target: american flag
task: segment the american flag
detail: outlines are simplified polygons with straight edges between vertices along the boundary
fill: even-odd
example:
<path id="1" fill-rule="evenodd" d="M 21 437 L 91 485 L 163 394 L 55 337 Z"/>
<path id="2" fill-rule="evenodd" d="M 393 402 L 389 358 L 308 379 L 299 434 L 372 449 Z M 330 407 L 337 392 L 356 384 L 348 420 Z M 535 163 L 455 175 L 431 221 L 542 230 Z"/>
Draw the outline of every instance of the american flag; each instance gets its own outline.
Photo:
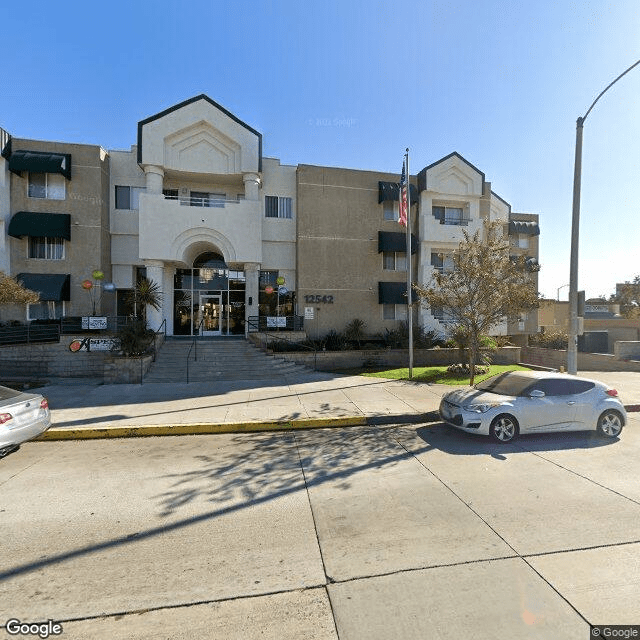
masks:
<path id="1" fill-rule="evenodd" d="M 398 220 L 399 224 L 405 227 L 407 226 L 407 181 L 406 177 L 405 164 L 403 160 L 403 164 L 401 178 L 399 192 L 399 216 Z"/>

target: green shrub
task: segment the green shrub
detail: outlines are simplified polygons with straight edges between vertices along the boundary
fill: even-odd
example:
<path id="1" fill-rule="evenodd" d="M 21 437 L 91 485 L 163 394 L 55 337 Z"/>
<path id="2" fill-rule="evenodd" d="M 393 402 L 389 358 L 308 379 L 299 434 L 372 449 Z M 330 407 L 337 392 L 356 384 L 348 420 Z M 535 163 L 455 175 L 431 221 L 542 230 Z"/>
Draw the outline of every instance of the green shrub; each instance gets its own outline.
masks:
<path id="1" fill-rule="evenodd" d="M 470 367 L 468 363 L 458 363 L 447 366 L 447 373 L 457 377 L 470 376 Z M 485 365 L 475 364 L 475 375 L 480 375 L 485 374 L 489 372 L 489 366 Z"/>
<path id="2" fill-rule="evenodd" d="M 529 345 L 543 348 L 563 350 L 568 348 L 568 335 L 565 331 L 544 331 L 529 336 Z"/>
<path id="3" fill-rule="evenodd" d="M 137 320 L 123 327 L 118 331 L 117 336 L 120 340 L 122 354 L 128 357 L 143 355 L 150 347 L 155 335 L 154 331 L 146 328 L 144 322 Z"/>

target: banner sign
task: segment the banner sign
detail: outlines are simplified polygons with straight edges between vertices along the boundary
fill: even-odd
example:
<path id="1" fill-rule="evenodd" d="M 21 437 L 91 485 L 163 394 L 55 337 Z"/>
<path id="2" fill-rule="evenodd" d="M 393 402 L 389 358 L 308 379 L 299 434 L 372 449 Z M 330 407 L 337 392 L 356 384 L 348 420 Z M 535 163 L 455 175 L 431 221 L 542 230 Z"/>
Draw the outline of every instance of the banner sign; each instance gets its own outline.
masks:
<path id="1" fill-rule="evenodd" d="M 286 316 L 279 317 L 267 316 L 267 328 L 274 328 L 278 327 L 282 328 L 286 328 Z"/>
<path id="2" fill-rule="evenodd" d="M 82 329 L 107 329 L 107 317 L 82 317 Z"/>

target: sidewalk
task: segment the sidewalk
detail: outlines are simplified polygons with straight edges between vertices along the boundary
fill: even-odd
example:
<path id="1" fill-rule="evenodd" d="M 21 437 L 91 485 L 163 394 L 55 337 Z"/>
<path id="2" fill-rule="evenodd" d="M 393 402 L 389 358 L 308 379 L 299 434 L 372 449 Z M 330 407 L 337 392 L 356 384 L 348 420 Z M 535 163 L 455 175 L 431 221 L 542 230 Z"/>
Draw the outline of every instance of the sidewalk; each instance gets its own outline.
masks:
<path id="1" fill-rule="evenodd" d="M 177 384 L 110 385 L 48 385 L 37 390 L 49 399 L 53 425 L 40 439 L 67 439 L 233 432 L 374 424 L 433 422 L 438 421 L 437 409 L 442 395 L 455 387 L 450 386 L 321 373 L 310 373 L 294 378 L 254 381 Z M 584 372 L 584 376 L 604 382 L 618 389 L 625 405 L 640 404 L 640 373 Z"/>

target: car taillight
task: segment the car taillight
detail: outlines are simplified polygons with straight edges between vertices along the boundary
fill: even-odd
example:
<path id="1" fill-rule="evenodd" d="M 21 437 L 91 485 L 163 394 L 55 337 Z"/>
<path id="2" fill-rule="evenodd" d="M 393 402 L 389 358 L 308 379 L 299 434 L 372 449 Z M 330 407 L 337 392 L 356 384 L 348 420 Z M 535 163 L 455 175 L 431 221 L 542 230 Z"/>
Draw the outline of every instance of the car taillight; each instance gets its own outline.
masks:
<path id="1" fill-rule="evenodd" d="M 606 394 L 612 397 L 618 397 L 618 393 L 616 389 L 607 389 L 606 392 Z"/>
<path id="2" fill-rule="evenodd" d="M 5 423 L 13 419 L 13 416 L 9 413 L 0 413 L 0 425 Z"/>
<path id="3" fill-rule="evenodd" d="M 40 406 L 40 408 L 44 410 L 45 410 L 49 408 L 48 400 L 45 398 L 41 401 Z"/>

